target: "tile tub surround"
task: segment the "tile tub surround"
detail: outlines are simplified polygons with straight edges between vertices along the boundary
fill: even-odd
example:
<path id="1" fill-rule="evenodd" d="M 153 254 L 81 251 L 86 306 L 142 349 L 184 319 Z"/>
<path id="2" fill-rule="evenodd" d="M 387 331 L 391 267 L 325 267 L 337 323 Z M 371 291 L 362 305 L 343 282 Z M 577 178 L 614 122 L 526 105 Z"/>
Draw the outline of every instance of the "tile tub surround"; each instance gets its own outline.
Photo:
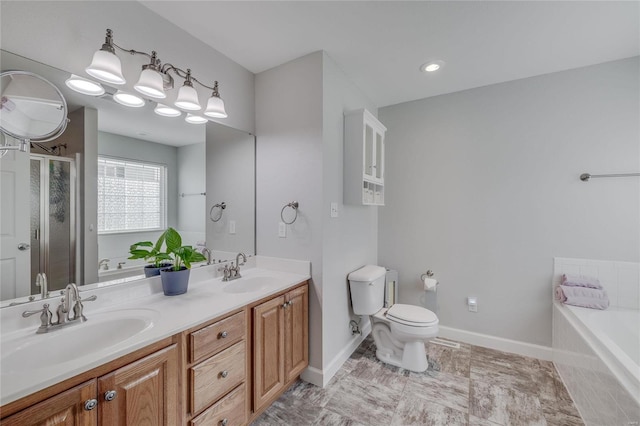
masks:
<path id="1" fill-rule="evenodd" d="M 345 425 L 356 426 L 395 425 L 465 425 L 478 426 L 515 425 L 519 426 L 530 425 L 571 426 L 584 424 L 551 362 L 498 351 L 462 343 L 460 350 L 429 343 L 427 349 L 429 368 L 425 373 L 415 373 L 380 362 L 375 356 L 375 344 L 369 335 L 324 389 L 300 380 L 254 421 L 253 426 L 290 425 Z"/>
<path id="2" fill-rule="evenodd" d="M 620 371 L 615 369 L 615 364 L 604 360 L 606 354 L 591 338 L 584 330 L 580 330 L 581 326 L 567 308 L 554 302 L 553 313 L 553 342 L 554 362 L 587 425 L 632 425 L 640 423 L 640 394 L 635 397 L 621 383 Z"/>
<path id="3" fill-rule="evenodd" d="M 25 371 L 8 371 L 3 366 L 3 361 L 14 345 L 28 344 L 44 336 L 34 334 L 40 323 L 37 315 L 24 319 L 21 315 L 22 311 L 42 308 L 43 301 L 37 301 L 22 305 L 3 308 L 0 312 L 1 333 L 0 338 L 1 355 L 0 360 L 0 405 L 6 404 L 101 365 L 199 324 L 245 306 L 264 297 L 271 295 L 310 278 L 310 263 L 302 261 L 259 257 L 249 259 L 242 271 L 243 277 L 268 276 L 275 278 L 278 283 L 265 290 L 247 293 L 229 293 L 224 291 L 225 286 L 231 286 L 239 281 L 222 282 L 217 270 L 222 264 L 192 268 L 188 292 L 179 296 L 168 297 L 163 295 L 160 277 L 155 277 L 102 288 L 100 284 L 86 286 L 81 293 L 83 298 L 96 294 L 99 298 L 93 302 L 85 303 L 84 312 L 90 324 L 91 318 L 127 310 L 146 309 L 159 313 L 153 317 L 154 326 L 133 337 L 96 352 L 74 357 L 71 361 L 56 365 L 44 365 Z M 53 298 L 47 302 L 55 306 L 59 299 Z M 52 332 L 48 335 L 65 334 L 64 330 Z"/>

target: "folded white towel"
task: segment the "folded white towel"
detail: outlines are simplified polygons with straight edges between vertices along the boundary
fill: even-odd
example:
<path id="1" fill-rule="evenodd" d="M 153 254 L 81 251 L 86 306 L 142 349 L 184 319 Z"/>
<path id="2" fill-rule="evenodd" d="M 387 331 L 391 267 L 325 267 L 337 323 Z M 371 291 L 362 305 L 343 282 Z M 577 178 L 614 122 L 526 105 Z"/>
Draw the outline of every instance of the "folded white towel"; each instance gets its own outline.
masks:
<path id="1" fill-rule="evenodd" d="M 563 303 L 570 305 L 583 307 L 603 310 L 609 307 L 609 301 L 607 293 L 604 289 L 596 289 L 584 287 L 568 286 L 563 285 L 559 286 L 561 294 L 558 293 L 556 288 L 556 297 Z"/>
<path id="2" fill-rule="evenodd" d="M 561 283 L 563 286 L 582 287 L 597 289 L 601 289 L 603 288 L 598 279 L 594 277 L 589 276 L 579 275 L 563 274 Z"/>

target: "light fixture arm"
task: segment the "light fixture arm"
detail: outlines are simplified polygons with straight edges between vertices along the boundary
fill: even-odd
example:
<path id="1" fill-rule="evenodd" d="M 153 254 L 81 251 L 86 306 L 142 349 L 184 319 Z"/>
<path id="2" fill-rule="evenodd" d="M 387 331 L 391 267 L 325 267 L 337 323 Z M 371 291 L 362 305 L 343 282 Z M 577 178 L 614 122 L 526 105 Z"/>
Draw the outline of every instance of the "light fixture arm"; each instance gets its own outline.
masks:
<path id="1" fill-rule="evenodd" d="M 184 79 L 189 82 L 189 86 L 193 82 L 197 83 L 201 86 L 210 90 L 213 90 L 217 92 L 218 83 L 219 82 L 215 81 L 214 87 L 209 86 L 203 83 L 196 78 L 191 75 L 191 70 L 187 69 L 186 71 L 171 64 L 167 63 L 161 67 L 160 71 L 162 74 L 166 74 L 170 71 L 172 71 L 178 76 Z"/>

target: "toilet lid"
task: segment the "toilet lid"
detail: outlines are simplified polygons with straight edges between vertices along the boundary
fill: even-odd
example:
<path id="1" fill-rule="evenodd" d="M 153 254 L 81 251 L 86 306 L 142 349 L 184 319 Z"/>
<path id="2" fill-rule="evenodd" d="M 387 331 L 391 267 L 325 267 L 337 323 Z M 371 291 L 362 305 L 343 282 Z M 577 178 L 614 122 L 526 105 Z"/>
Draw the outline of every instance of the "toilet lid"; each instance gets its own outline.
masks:
<path id="1" fill-rule="evenodd" d="M 425 308 L 413 305 L 395 304 L 387 310 L 387 317 L 391 320 L 395 320 L 398 322 L 406 324 L 425 325 L 432 325 L 438 323 L 438 319 L 435 313 Z"/>

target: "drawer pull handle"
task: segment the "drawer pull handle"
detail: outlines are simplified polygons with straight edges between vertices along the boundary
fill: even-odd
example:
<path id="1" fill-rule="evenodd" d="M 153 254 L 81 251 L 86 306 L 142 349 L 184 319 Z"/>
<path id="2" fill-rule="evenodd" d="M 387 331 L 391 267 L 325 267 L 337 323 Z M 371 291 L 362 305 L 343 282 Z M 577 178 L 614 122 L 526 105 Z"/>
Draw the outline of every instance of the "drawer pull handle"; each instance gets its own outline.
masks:
<path id="1" fill-rule="evenodd" d="M 228 420 L 229 419 L 225 418 L 224 419 L 220 421 L 220 425 L 223 426 L 227 426 L 228 422 Z"/>
<path id="2" fill-rule="evenodd" d="M 109 391 L 105 392 L 104 397 L 105 400 L 107 401 L 111 401 L 115 399 L 117 394 L 118 393 L 114 390 Z"/>
<path id="3" fill-rule="evenodd" d="M 84 402 L 84 408 L 86 411 L 90 411 L 92 410 L 96 407 L 98 403 L 97 399 L 90 399 Z"/>
<path id="4" fill-rule="evenodd" d="M 228 332 L 226 331 L 224 331 L 220 333 L 219 336 L 221 338 L 226 338 L 228 336 Z"/>
<path id="5" fill-rule="evenodd" d="M 229 371 L 225 370 L 221 372 L 220 375 L 222 378 L 226 378 L 228 376 L 228 372 Z"/>

